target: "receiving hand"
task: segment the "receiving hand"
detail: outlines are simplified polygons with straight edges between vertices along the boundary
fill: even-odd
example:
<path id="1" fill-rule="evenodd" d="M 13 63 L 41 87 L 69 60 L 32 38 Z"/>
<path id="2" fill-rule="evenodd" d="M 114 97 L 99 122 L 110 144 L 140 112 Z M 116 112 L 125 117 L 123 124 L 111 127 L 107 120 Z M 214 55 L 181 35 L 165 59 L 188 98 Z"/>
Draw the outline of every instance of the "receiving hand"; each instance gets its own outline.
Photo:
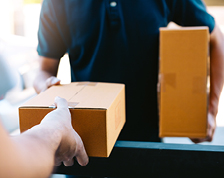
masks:
<path id="1" fill-rule="evenodd" d="M 69 166 L 73 165 L 74 161 L 73 162 L 73 157 L 76 157 L 77 160 L 80 165 L 84 166 L 88 164 L 88 157 L 85 150 L 83 143 L 80 137 L 77 133 L 73 128 L 71 124 L 71 116 L 69 111 L 67 102 L 64 98 L 56 97 L 55 100 L 55 104 L 58 108 L 56 109 L 45 116 L 45 117 L 41 122 L 41 124 L 47 126 L 49 130 L 55 130 L 56 128 L 56 132 L 52 132 L 57 134 L 58 132 L 58 137 L 61 137 L 59 145 L 55 155 L 55 165 L 57 166 L 61 164 L 61 162 L 63 162 L 65 166 Z"/>

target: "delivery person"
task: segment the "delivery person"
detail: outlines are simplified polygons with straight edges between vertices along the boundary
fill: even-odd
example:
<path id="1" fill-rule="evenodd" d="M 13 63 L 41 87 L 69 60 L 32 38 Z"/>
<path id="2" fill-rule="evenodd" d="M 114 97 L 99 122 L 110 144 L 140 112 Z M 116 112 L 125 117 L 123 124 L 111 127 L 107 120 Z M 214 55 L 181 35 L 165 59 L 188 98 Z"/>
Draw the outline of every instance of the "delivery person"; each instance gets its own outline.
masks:
<path id="1" fill-rule="evenodd" d="M 126 105 L 127 121 L 119 137 L 120 140 L 130 140 L 159 142 L 158 131 L 157 85 L 158 80 L 159 28 L 167 26 L 172 21 L 181 26 L 208 26 L 210 34 L 211 78 L 211 86 L 210 101 L 208 109 L 208 136 L 203 139 L 192 139 L 195 143 L 212 140 L 216 125 L 216 116 L 218 109 L 219 97 L 222 89 L 224 78 L 224 43 L 223 36 L 213 17 L 206 11 L 206 7 L 202 0 L 97 0 L 44 0 L 42 6 L 38 36 L 39 42 L 37 50 L 39 54 L 40 64 L 40 70 L 34 83 L 34 87 L 38 93 L 55 84 L 61 83 L 56 77 L 59 64 L 61 57 L 68 52 L 71 68 L 71 76 L 72 82 L 79 81 L 90 81 L 124 83 L 126 86 Z"/>

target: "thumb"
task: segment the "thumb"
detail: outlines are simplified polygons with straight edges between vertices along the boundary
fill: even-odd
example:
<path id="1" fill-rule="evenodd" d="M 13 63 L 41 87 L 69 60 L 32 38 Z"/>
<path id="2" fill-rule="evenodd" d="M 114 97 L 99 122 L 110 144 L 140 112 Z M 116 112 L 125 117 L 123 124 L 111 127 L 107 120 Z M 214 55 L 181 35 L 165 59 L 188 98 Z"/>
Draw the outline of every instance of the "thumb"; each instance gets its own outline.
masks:
<path id="1" fill-rule="evenodd" d="M 51 85 L 59 85 L 60 84 L 60 80 L 58 78 L 54 77 L 51 79 Z"/>
<path id="2" fill-rule="evenodd" d="M 56 97 L 55 98 L 55 105 L 58 109 L 63 108 L 68 108 L 68 104 L 66 100 L 65 99 L 58 96 Z"/>
<path id="3" fill-rule="evenodd" d="M 46 81 L 46 84 L 47 88 L 48 88 L 54 85 L 60 85 L 60 80 L 54 76 L 49 77 Z"/>

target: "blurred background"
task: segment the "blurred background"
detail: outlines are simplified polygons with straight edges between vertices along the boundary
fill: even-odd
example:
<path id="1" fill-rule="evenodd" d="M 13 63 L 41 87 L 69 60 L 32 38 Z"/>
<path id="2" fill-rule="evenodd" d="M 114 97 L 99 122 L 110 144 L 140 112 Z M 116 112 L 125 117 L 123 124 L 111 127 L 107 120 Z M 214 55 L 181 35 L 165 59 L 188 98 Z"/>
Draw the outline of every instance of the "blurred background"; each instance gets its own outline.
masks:
<path id="1" fill-rule="evenodd" d="M 41 0 L 0 0 L 0 56 L 4 62 L 7 62 L 8 70 L 13 73 L 12 75 L 16 83 L 13 89 L 8 92 L 4 99 L 0 101 L 0 119 L 2 123 L 8 131 L 12 134 L 17 134 L 19 125 L 18 116 L 18 107 L 23 103 L 32 97 L 36 95 L 34 90 L 32 86 L 35 75 L 38 68 L 37 54 L 36 50 L 37 44 L 37 35 L 39 20 L 39 16 L 41 8 Z M 68 69 L 58 73 L 58 77 L 62 78 L 62 83 L 70 83 L 70 77 L 69 73 L 70 71 L 68 63 L 68 58 L 65 54 L 59 69 L 64 66 Z"/>
<path id="2" fill-rule="evenodd" d="M 37 44 L 37 33 L 42 0 L 0 0 L 0 52 L 1 56 L 7 63 L 11 71 L 13 71 L 13 76 L 15 80 L 15 86 L 7 94 L 4 99 L 0 100 L 0 119 L 5 128 L 7 129 L 10 134 L 18 134 L 19 130 L 18 107 L 28 100 L 36 95 L 32 85 L 35 74 L 38 68 L 37 54 L 36 50 Z M 205 0 L 208 10 L 214 17 L 221 28 L 221 29 L 224 34 L 224 0 Z M 218 127 L 216 131 L 214 141 L 211 143 L 204 143 L 202 144 L 224 145 L 224 93 L 222 93 L 219 108 L 219 112 L 217 118 L 217 125 Z M 65 55 L 61 61 L 58 76 L 61 79 L 62 83 L 70 83 L 70 71 L 67 54 Z M 164 142 L 169 143 L 178 143 L 191 144 L 188 138 L 164 138 Z"/>
<path id="3" fill-rule="evenodd" d="M 0 100 L 0 118 L 3 124 L 9 132 L 13 134 L 13 131 L 17 130 L 19 125 L 18 118 L 18 107 L 27 100 L 36 95 L 32 86 L 36 71 L 38 67 L 37 54 L 36 50 L 37 44 L 37 34 L 42 0 L 0 0 L 0 53 L 2 57 L 7 62 L 14 74 L 16 85 L 6 96 L 3 100 Z M 224 34 L 224 0 L 205 0 L 209 12 L 213 15 Z M 61 61 L 58 76 L 62 81 L 62 83 L 69 83 L 71 79 L 69 74 L 70 72 L 67 54 L 65 55 Z M 220 107 L 217 119 L 217 125 L 220 127 L 224 127 L 224 96 L 221 96 Z M 163 140 L 169 142 L 169 139 Z M 169 25 L 172 27 L 173 24 Z"/>

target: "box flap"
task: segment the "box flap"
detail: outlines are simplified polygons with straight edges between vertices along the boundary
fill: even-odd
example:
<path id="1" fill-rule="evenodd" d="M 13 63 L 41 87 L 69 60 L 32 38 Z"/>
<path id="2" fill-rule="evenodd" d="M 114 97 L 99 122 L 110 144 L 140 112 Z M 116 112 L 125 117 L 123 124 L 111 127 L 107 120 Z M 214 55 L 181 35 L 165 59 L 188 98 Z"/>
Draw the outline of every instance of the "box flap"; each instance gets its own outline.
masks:
<path id="1" fill-rule="evenodd" d="M 106 109 L 110 106 L 114 99 L 124 86 L 124 84 L 115 84 L 95 82 L 74 82 L 70 84 L 69 84 L 54 86 L 41 93 L 24 104 L 20 107 L 53 107 L 54 103 L 54 98 L 57 96 L 64 98 L 68 101 L 70 109 L 71 108 L 87 108 Z"/>

